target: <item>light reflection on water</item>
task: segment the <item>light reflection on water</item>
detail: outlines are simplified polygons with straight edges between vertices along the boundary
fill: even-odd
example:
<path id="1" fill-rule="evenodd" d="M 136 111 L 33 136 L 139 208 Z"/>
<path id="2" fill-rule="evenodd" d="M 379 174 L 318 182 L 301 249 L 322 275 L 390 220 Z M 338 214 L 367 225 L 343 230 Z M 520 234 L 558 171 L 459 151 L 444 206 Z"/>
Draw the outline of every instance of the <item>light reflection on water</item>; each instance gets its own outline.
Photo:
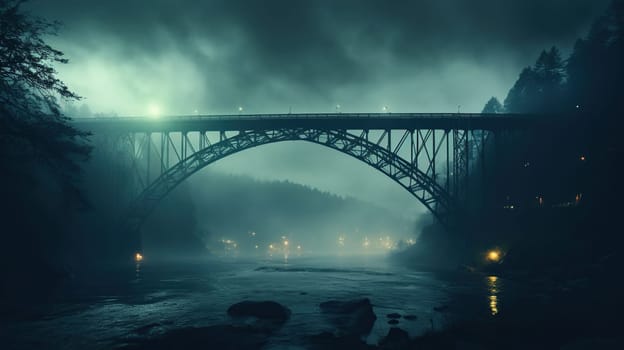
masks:
<path id="1" fill-rule="evenodd" d="M 366 341 L 375 345 L 391 328 L 386 315 L 393 313 L 417 316 L 411 319 L 401 318 L 398 326 L 413 336 L 424 334 L 433 329 L 440 329 L 460 318 L 471 319 L 475 312 L 482 314 L 484 297 L 489 297 L 488 314 L 495 315 L 499 313 L 502 280 L 494 276 L 460 279 L 454 274 L 449 275 L 409 270 L 370 257 L 326 259 L 322 258 L 297 258 L 291 255 L 285 262 L 278 256 L 275 262 L 268 261 L 256 262 L 212 260 L 195 264 L 154 264 L 145 260 L 128 266 L 128 280 L 116 279 L 121 272 L 115 269 L 97 278 L 93 288 L 67 290 L 76 292 L 57 300 L 58 308 L 67 308 L 74 311 L 61 313 L 51 312 L 43 319 L 14 323 L 6 330 L 0 329 L 0 339 L 3 331 L 21 343 L 35 342 L 45 337 L 47 348 L 61 347 L 71 349 L 94 348 L 109 349 L 117 339 L 147 336 L 137 331 L 148 325 L 156 325 L 153 331 L 159 334 L 178 328 L 227 324 L 231 321 L 225 312 L 231 304 L 244 300 L 272 300 L 282 303 L 292 310 L 291 318 L 273 338 L 272 343 L 289 344 L 305 335 L 317 334 L 333 327 L 319 309 L 319 304 L 329 300 L 352 300 L 366 297 L 370 299 L 378 319 Z M 65 338 L 74 334 L 85 334 L 81 344 L 65 344 Z M 467 290 L 469 299 L 453 304 L 453 297 L 463 298 Z"/>
<path id="2" fill-rule="evenodd" d="M 502 281 L 496 276 L 488 276 L 487 281 L 489 305 L 489 310 L 491 315 L 494 316 L 499 313 L 499 301 L 498 294 L 500 294 L 502 285 Z"/>

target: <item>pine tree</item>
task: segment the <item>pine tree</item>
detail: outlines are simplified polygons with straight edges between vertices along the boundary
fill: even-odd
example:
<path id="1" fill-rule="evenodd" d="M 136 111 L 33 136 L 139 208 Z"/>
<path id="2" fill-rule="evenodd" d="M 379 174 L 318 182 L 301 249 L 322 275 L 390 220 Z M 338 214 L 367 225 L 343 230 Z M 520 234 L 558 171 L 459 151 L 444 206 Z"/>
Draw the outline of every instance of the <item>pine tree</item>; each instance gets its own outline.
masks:
<path id="1" fill-rule="evenodd" d="M 488 114 L 497 114 L 502 113 L 504 112 L 504 108 L 500 102 L 496 97 L 492 97 L 486 104 L 483 109 L 481 113 Z"/>

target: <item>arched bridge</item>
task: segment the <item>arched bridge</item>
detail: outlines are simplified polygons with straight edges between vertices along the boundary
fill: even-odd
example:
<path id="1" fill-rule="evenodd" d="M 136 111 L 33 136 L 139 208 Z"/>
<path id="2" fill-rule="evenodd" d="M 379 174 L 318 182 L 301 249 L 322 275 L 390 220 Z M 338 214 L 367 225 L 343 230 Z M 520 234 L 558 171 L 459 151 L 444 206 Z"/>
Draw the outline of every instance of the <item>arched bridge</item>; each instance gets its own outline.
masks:
<path id="1" fill-rule="evenodd" d="M 78 128 L 90 131 L 97 135 L 110 135 L 125 144 L 136 174 L 137 195 L 129 210 L 127 222 L 129 230 L 139 230 L 145 219 L 168 193 L 192 174 L 222 158 L 253 147 L 284 141 L 305 141 L 328 147 L 353 157 L 373 167 L 395 181 L 414 196 L 443 223 L 448 223 L 458 210 L 470 173 L 476 171 L 485 172 L 485 151 L 498 132 L 535 127 L 538 119 L 528 115 L 502 114 L 447 114 L 395 113 L 357 114 L 335 113 L 331 114 L 279 114 L 165 117 L 158 118 L 130 117 L 75 119 L 73 123 Z"/>

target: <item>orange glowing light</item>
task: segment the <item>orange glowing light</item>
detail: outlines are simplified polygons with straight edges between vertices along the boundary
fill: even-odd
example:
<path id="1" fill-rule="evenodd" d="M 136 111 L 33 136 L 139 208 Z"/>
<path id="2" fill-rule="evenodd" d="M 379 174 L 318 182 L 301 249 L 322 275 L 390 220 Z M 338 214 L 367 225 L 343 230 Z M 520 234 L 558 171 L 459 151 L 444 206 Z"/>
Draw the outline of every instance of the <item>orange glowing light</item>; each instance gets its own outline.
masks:
<path id="1" fill-rule="evenodd" d="M 142 254 L 138 253 L 136 253 L 135 256 L 135 261 L 138 262 L 142 261 L 143 259 L 143 258 Z"/>
<path id="2" fill-rule="evenodd" d="M 492 262 L 497 262 L 500 260 L 501 256 L 501 255 L 500 251 L 496 250 L 492 250 L 487 253 L 487 260 L 491 261 Z"/>

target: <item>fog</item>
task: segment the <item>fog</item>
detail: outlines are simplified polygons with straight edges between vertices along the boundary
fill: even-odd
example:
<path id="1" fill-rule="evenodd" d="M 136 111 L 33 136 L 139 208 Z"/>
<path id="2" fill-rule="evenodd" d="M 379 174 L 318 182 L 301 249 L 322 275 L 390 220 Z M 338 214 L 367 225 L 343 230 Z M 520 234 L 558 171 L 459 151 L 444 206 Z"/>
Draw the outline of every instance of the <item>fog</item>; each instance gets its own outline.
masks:
<path id="1" fill-rule="evenodd" d="M 193 349 L 393 349 L 622 348 L 621 307 L 623 259 L 621 166 L 624 105 L 624 0 L 454 0 L 388 1 L 366 0 L 171 1 L 163 0 L 0 0 L 0 273 L 0 349 Z M 344 136 L 344 118 L 305 120 L 272 115 L 275 120 L 252 120 L 254 132 L 241 131 L 240 115 L 330 112 L 366 121 L 350 112 L 380 113 L 370 117 L 392 131 L 364 130 L 377 147 Z M 403 121 L 421 123 L 421 117 L 385 118 L 399 112 L 446 112 L 442 128 L 417 130 L 414 143 Z M 236 123 L 235 127 L 198 129 L 194 126 L 215 121 Z M 434 160 L 424 178 L 409 176 Z M 386 141 L 395 153 L 379 155 Z M 431 194 L 419 203 L 420 187 Z M 273 127 L 288 118 L 288 130 Z M 369 160 L 391 176 L 364 164 Z M 434 150 L 420 146 L 431 140 Z"/>
<path id="2" fill-rule="evenodd" d="M 155 111 L 161 115 L 223 114 L 254 113 L 381 112 L 384 106 L 393 112 L 480 112 L 485 102 L 492 96 L 504 97 L 520 71 L 545 47 L 557 45 L 568 51 L 577 37 L 586 31 L 592 19 L 606 7 L 608 1 L 538 1 L 506 2 L 483 0 L 466 4 L 459 0 L 381 3 L 374 1 L 340 2 L 275 1 L 250 3 L 244 1 L 170 2 L 106 1 L 31 1 L 32 11 L 63 22 L 60 36 L 49 38 L 72 62 L 58 67 L 60 78 L 85 99 L 76 105 L 88 104 L 90 112 L 125 116 L 150 114 Z M 308 145 L 280 145 L 248 151 L 222 161 L 214 167 L 222 173 L 247 175 L 266 180 L 289 180 L 341 195 L 346 195 L 377 204 L 403 215 L 421 215 L 425 209 L 399 187 L 371 169 L 334 152 Z"/>

